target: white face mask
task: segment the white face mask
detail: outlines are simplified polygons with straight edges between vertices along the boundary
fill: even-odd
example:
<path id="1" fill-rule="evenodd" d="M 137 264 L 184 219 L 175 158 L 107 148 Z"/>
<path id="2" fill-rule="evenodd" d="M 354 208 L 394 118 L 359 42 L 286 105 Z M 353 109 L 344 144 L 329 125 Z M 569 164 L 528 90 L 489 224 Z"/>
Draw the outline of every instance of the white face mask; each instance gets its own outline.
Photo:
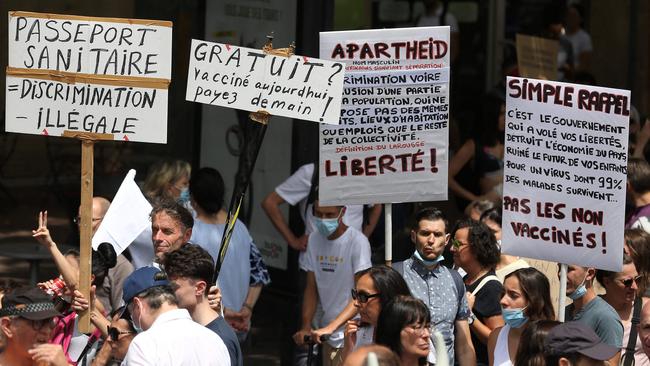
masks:
<path id="1" fill-rule="evenodd" d="M 141 326 L 141 314 L 142 312 L 140 307 L 138 310 L 137 324 L 136 322 L 136 318 L 132 315 L 134 315 L 133 311 L 131 314 L 133 326 L 136 333 L 140 333 L 144 331 L 142 327 Z M 134 307 L 139 305 L 134 303 Z"/>

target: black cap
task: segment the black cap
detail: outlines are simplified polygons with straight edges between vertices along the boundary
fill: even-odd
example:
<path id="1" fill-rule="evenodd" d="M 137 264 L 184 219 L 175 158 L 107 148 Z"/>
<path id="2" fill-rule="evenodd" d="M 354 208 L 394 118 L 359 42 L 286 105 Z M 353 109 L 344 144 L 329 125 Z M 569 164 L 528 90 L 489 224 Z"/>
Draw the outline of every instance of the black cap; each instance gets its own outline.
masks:
<path id="1" fill-rule="evenodd" d="M 50 296 L 37 287 L 27 286 L 17 288 L 2 297 L 2 307 L 0 310 L 0 316 L 19 316 L 31 320 L 41 320 L 55 317 L 61 314 L 55 308 Z"/>
<path id="2" fill-rule="evenodd" d="M 545 340 L 546 353 L 553 356 L 562 356 L 577 353 L 589 357 L 593 359 L 602 361 L 611 359 L 619 350 L 619 348 L 603 343 L 599 336 L 588 326 L 578 321 L 574 321 L 561 324 L 556 326 L 550 330 Z"/>

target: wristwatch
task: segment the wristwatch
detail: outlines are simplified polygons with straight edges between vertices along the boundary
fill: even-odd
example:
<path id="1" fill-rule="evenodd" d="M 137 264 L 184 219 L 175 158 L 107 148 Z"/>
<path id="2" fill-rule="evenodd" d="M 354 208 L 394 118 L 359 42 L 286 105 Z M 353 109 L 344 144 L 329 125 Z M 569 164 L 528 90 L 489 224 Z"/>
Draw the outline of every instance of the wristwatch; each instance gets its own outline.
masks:
<path id="1" fill-rule="evenodd" d="M 470 315 L 467 320 L 468 320 L 468 324 L 471 325 L 473 324 L 476 319 L 476 316 L 472 313 L 470 313 Z"/>

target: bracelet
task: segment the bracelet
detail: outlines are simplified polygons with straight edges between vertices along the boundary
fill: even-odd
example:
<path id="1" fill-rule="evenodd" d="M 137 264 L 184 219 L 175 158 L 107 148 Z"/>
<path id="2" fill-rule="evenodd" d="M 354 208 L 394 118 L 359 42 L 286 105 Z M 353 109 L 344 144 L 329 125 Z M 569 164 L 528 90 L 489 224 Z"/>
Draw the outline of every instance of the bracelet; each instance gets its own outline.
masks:
<path id="1" fill-rule="evenodd" d="M 253 309 L 253 306 L 250 305 L 246 303 L 245 303 L 241 306 L 244 308 L 248 308 L 252 313 Z"/>

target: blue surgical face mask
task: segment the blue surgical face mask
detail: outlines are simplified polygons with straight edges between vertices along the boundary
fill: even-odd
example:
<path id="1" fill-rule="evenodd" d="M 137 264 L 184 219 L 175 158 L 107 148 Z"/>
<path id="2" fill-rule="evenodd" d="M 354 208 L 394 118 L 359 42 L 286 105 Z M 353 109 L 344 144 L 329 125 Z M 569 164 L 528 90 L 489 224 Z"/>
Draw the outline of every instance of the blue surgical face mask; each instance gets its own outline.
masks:
<path id="1" fill-rule="evenodd" d="M 181 188 L 180 195 L 178 201 L 183 204 L 184 203 L 189 202 L 190 198 L 190 193 L 188 188 L 183 188 L 182 190 Z"/>
<path id="2" fill-rule="evenodd" d="M 507 309 L 502 307 L 502 315 L 505 322 L 507 324 L 512 328 L 519 328 L 527 323 L 528 319 L 524 312 L 525 308 Z"/>
<path id="3" fill-rule="evenodd" d="M 419 252 L 420 251 L 415 250 L 414 255 L 416 258 L 426 266 L 429 267 L 433 266 L 444 260 L 444 258 L 441 253 L 441 255 L 440 255 L 436 258 L 432 260 L 428 260 L 423 258 Z"/>
<path id="4" fill-rule="evenodd" d="M 142 327 L 141 329 L 141 313 L 142 312 L 138 311 L 138 320 L 137 324 L 134 316 L 133 318 L 133 312 L 131 312 L 132 321 L 131 319 L 131 321 L 134 329 L 136 333 L 141 333 L 144 331 Z M 138 305 L 137 304 L 133 304 L 134 307 Z"/>
<path id="5" fill-rule="evenodd" d="M 314 217 L 314 223 L 317 229 L 323 236 L 328 237 L 334 233 L 338 229 L 339 223 L 339 219 L 341 215 L 340 211 L 339 214 L 336 218 L 329 219 L 325 219 Z"/>
<path id="6" fill-rule="evenodd" d="M 571 293 L 567 295 L 570 299 L 574 301 L 583 297 L 587 292 L 587 290 L 585 284 L 587 274 L 585 274 L 585 277 L 580 285 Z"/>

